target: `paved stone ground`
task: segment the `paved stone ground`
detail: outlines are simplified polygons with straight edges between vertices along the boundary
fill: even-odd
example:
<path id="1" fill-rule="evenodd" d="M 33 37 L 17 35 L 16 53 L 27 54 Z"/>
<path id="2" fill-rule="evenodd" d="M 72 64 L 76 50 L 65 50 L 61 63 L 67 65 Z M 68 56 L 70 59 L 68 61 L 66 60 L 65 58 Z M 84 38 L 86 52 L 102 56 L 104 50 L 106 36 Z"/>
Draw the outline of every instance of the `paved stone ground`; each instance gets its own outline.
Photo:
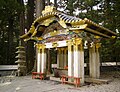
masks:
<path id="1" fill-rule="evenodd" d="M 31 76 L 17 77 L 12 76 L 10 77 L 0 77 L 0 92 L 120 92 L 120 72 L 108 72 L 110 73 L 106 72 L 108 73 L 103 73 L 101 77 L 101 78 L 108 79 L 108 78 L 112 80 L 109 84 L 101 84 L 99 85 L 95 84 L 91 84 L 87 85 L 77 88 L 76 88 L 72 85 L 64 85 L 59 82 L 48 80 L 31 79 Z"/>

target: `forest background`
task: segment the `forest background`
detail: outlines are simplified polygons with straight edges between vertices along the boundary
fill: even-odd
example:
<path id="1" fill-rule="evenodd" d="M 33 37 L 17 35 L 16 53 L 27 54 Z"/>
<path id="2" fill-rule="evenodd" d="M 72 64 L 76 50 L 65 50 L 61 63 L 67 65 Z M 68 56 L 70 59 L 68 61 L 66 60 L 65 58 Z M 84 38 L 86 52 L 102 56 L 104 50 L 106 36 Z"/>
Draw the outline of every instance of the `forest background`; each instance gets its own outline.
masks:
<path id="1" fill-rule="evenodd" d="M 100 55 L 101 62 L 109 62 L 107 61 L 114 62 L 120 62 L 120 0 L 52 0 L 52 2 L 49 1 L 51 0 L 0 0 L 0 65 L 6 65 L 15 64 L 16 58 L 15 59 L 16 53 L 16 46 L 17 48 L 20 44 L 20 41 L 19 36 L 25 33 L 25 31 L 29 30 L 30 27 L 32 23 L 36 18 L 37 17 L 36 14 L 37 14 L 36 9 L 36 5 L 40 5 L 40 10 L 39 14 L 41 14 L 41 11 L 44 9 L 45 5 L 54 5 L 57 9 L 66 14 L 74 16 L 81 18 L 87 18 L 99 24 L 100 25 L 105 27 L 117 33 L 118 35 L 118 37 L 117 38 L 113 40 L 109 39 L 102 39 L 101 44 L 102 42 L 102 46 L 100 51 L 101 57 Z M 22 41 L 21 43 L 26 49 L 26 57 L 27 65 L 28 71 L 31 71 L 33 67 L 35 59 L 35 55 L 34 42 L 31 41 L 25 42 Z M 54 57 L 55 53 L 54 55 L 51 51 L 52 56 Z M 86 60 L 87 58 L 87 53 L 85 56 Z"/>

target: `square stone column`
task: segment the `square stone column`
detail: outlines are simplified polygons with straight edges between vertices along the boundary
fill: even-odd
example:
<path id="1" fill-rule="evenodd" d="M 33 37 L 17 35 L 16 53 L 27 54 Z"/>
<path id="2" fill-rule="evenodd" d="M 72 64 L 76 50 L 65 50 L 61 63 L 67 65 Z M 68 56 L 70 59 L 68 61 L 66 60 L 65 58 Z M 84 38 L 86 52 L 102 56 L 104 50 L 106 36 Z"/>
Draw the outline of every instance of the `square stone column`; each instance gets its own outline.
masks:
<path id="1" fill-rule="evenodd" d="M 64 48 L 59 48 L 61 49 L 60 52 L 61 52 L 60 55 L 60 67 L 63 68 L 64 68 Z"/>
<path id="2" fill-rule="evenodd" d="M 82 43 L 80 46 L 80 57 L 79 55 L 80 59 L 80 72 L 81 84 L 84 84 L 84 74 L 85 76 L 84 71 L 84 48 Z"/>
<path id="3" fill-rule="evenodd" d="M 40 72 L 41 70 L 41 54 L 40 49 L 38 49 L 37 54 L 37 72 Z"/>
<path id="4" fill-rule="evenodd" d="M 78 45 L 74 45 L 73 49 L 74 47 L 74 77 L 80 77 L 80 71 L 81 73 L 80 66 L 80 51 L 78 49 Z"/>
<path id="5" fill-rule="evenodd" d="M 42 55 L 41 44 L 36 44 L 36 52 L 37 64 L 37 72 L 41 72 L 41 67 Z"/>
<path id="6" fill-rule="evenodd" d="M 90 77 L 92 78 L 96 78 L 96 58 L 95 45 L 94 45 L 90 48 L 89 49 L 89 66 L 90 70 L 89 68 L 90 72 Z"/>
<path id="7" fill-rule="evenodd" d="M 67 50 L 68 49 L 64 48 L 64 55 L 63 53 L 64 57 L 64 67 L 68 66 L 67 65 Z"/>
<path id="8" fill-rule="evenodd" d="M 81 79 L 81 84 L 84 84 L 84 51 L 83 46 L 82 39 L 78 38 L 75 38 L 74 45 L 73 46 L 74 50 L 73 48 L 74 52 L 74 77 L 82 78 Z"/>
<path id="9" fill-rule="evenodd" d="M 64 63 L 63 50 L 65 48 L 58 48 L 57 59 L 57 66 L 61 68 L 64 68 Z"/>
<path id="10" fill-rule="evenodd" d="M 57 54 L 57 68 L 61 67 L 60 66 L 60 49 L 58 47 Z"/>
<path id="11" fill-rule="evenodd" d="M 46 73 L 46 54 L 44 46 L 42 46 L 42 56 L 41 69 L 41 73 Z"/>
<path id="12" fill-rule="evenodd" d="M 96 45 L 96 78 L 99 78 L 100 76 L 100 60 L 99 49 L 101 46 L 100 42 L 99 44 L 98 42 Z"/>
<path id="13" fill-rule="evenodd" d="M 100 76 L 100 63 L 99 50 L 98 50 L 100 46 L 100 45 L 98 42 L 97 44 L 93 44 L 90 48 L 89 46 L 89 66 L 90 70 L 89 68 L 90 73 L 90 77 L 93 78 L 99 78 Z"/>
<path id="14" fill-rule="evenodd" d="M 68 76 L 73 76 L 73 68 L 74 70 L 73 65 L 73 55 L 72 46 L 72 42 L 70 41 L 68 41 Z"/>

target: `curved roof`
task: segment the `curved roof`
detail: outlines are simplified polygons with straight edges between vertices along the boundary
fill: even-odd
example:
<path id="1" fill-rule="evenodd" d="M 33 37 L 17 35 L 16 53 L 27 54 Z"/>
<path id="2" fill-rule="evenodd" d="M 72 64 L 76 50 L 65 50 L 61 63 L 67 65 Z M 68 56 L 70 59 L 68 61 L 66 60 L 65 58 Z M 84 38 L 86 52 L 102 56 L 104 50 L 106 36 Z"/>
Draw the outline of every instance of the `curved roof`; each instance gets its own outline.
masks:
<path id="1" fill-rule="evenodd" d="M 29 39 L 37 34 L 37 33 L 40 34 L 39 36 L 41 35 L 46 27 L 50 26 L 51 23 L 52 25 L 52 23 L 57 21 L 62 27 L 66 29 L 75 31 L 76 30 L 81 30 L 81 29 L 85 31 L 86 32 L 87 32 L 103 37 L 107 38 L 111 38 L 112 36 L 116 36 L 118 35 L 114 32 L 108 29 L 103 27 L 92 21 L 86 18 L 83 19 L 67 15 L 58 11 L 55 10 L 51 11 L 50 9 L 50 12 L 48 11 L 36 19 L 32 24 L 30 30 L 25 34 L 20 37 L 21 38 L 25 39 Z M 41 28 L 41 31 L 38 32 L 37 29 L 40 28 Z M 45 10 L 43 11 L 45 12 Z M 54 19 L 51 19 L 52 18 Z"/>

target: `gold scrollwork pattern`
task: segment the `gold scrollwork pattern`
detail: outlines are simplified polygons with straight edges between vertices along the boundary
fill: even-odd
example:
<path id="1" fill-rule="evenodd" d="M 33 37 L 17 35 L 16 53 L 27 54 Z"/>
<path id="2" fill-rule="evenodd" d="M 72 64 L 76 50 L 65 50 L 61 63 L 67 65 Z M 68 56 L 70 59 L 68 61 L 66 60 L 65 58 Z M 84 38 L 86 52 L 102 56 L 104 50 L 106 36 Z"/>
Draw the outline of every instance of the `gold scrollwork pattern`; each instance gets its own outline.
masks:
<path id="1" fill-rule="evenodd" d="M 43 44 L 36 44 L 36 47 L 39 49 L 45 48 L 45 45 Z"/>
<path id="2" fill-rule="evenodd" d="M 101 43 L 97 43 L 95 44 L 96 48 L 100 48 L 101 47 Z"/>
<path id="3" fill-rule="evenodd" d="M 73 38 L 73 44 L 76 45 L 80 45 L 82 43 L 82 39 L 80 38 Z"/>
<path id="4" fill-rule="evenodd" d="M 68 46 L 71 45 L 69 46 L 73 45 L 73 44 L 72 40 L 68 40 L 67 42 L 67 46 Z"/>
<path id="5" fill-rule="evenodd" d="M 56 43 L 55 41 L 52 45 L 53 47 L 57 47 L 58 45 L 57 41 Z"/>

